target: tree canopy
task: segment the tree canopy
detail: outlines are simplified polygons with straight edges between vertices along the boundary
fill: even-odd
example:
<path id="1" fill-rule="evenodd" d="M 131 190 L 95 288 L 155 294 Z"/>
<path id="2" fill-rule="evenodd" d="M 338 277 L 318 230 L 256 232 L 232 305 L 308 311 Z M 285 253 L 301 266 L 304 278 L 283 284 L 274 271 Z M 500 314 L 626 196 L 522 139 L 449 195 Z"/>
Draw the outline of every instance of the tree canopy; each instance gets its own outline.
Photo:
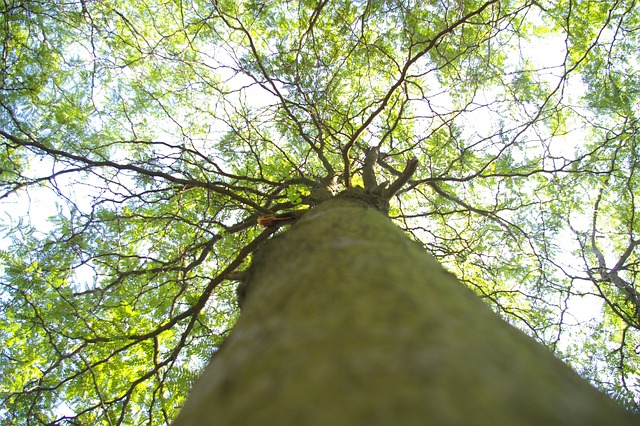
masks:
<path id="1" fill-rule="evenodd" d="M 231 328 L 238 312 L 232 272 L 244 269 L 254 248 L 271 233 L 256 227 L 256 217 L 314 205 L 325 194 L 356 186 L 395 181 L 415 159 L 418 168 L 390 204 L 390 217 L 504 318 L 543 343 L 586 378 L 631 409 L 640 410 L 640 294 L 639 283 L 640 207 L 635 205 L 640 153 L 640 9 L 634 0 L 502 1 L 327 0 L 271 1 L 85 0 L 61 2 L 6 0 L 0 7 L 2 32 L 0 78 L 0 196 L 2 201 L 0 419 L 33 423 L 162 424 L 173 420 L 195 378 Z"/>

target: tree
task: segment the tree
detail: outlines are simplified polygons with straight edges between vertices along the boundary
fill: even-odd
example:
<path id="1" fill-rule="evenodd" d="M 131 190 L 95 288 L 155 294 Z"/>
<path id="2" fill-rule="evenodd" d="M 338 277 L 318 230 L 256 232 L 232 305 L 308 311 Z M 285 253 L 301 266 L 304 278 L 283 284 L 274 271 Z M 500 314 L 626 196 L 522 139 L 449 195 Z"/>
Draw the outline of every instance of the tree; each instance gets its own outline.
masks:
<path id="1" fill-rule="evenodd" d="M 224 346 L 214 355 L 202 378 L 198 381 L 174 425 L 178 426 L 197 425 L 275 424 L 284 425 L 422 424 L 529 425 L 552 424 L 575 425 L 637 424 L 637 419 L 599 392 L 544 349 L 496 317 L 477 297 L 429 257 L 422 246 L 409 239 L 373 206 L 385 205 L 386 198 L 367 189 L 351 189 L 305 213 L 290 229 L 259 246 L 242 286 L 242 314 Z"/>
<path id="2" fill-rule="evenodd" d="M 8 423 L 168 423 L 174 418 L 195 378 L 225 339 L 237 316 L 235 272 L 246 270 L 253 251 L 272 234 L 256 227 L 257 217 L 317 206 L 326 196 L 359 186 L 405 183 L 390 201 L 389 217 L 507 321 L 518 326 L 628 408 L 638 411 L 639 314 L 636 207 L 638 112 L 638 11 L 633 1 L 514 1 L 416 2 L 397 0 L 265 2 L 251 1 L 75 2 L 3 2 L 0 85 L 1 195 L 4 209 L 0 338 L 2 342 L 0 419 Z M 399 177 L 414 158 L 418 165 L 406 182 Z M 588 316 L 578 308 L 586 303 L 592 308 Z"/>

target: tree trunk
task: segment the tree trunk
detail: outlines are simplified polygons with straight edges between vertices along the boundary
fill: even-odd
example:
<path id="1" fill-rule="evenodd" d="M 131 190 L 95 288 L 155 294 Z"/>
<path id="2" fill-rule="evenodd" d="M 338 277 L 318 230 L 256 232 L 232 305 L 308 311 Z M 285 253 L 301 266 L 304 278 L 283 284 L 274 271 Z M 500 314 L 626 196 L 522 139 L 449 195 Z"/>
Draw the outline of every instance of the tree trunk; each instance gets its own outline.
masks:
<path id="1" fill-rule="evenodd" d="M 256 252 L 245 283 L 246 294 L 240 318 L 223 348 L 218 351 L 193 389 L 174 425 L 492 425 L 635 425 L 638 420 L 555 358 L 549 351 L 503 321 L 380 212 L 353 198 L 336 197 L 309 211 L 287 231 L 273 237 Z"/>

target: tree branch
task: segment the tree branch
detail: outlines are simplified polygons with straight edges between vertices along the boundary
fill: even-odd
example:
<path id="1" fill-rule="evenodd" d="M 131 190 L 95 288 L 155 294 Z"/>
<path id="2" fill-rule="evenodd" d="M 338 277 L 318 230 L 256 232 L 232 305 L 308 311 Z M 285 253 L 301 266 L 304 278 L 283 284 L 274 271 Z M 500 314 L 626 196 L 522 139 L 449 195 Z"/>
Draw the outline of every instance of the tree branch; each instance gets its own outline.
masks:
<path id="1" fill-rule="evenodd" d="M 378 157 L 378 148 L 374 147 L 369 147 L 365 149 L 365 157 L 363 169 L 363 177 L 364 185 L 365 189 L 372 190 L 376 188 L 377 184 L 375 174 L 375 168 Z"/>
<path id="2" fill-rule="evenodd" d="M 165 172 L 153 170 L 131 164 L 122 164 L 107 160 L 94 160 L 86 157 L 50 147 L 34 139 L 26 140 L 12 135 L 0 129 L 0 135 L 4 137 L 17 145 L 27 147 L 33 147 L 49 155 L 54 158 L 60 157 L 79 162 L 88 166 L 97 167 L 107 167 L 119 170 L 125 170 L 135 172 L 146 176 L 163 179 L 177 185 L 187 185 L 204 188 L 220 194 L 225 195 L 232 199 L 248 206 L 260 212 L 269 213 L 269 211 L 258 204 L 247 198 L 239 195 L 229 189 L 224 188 L 218 184 L 199 181 L 177 177 Z"/>
<path id="3" fill-rule="evenodd" d="M 418 160 L 414 158 L 408 160 L 404 170 L 400 175 L 384 192 L 385 197 L 388 199 L 392 198 L 409 180 L 416 170 L 418 165 Z"/>

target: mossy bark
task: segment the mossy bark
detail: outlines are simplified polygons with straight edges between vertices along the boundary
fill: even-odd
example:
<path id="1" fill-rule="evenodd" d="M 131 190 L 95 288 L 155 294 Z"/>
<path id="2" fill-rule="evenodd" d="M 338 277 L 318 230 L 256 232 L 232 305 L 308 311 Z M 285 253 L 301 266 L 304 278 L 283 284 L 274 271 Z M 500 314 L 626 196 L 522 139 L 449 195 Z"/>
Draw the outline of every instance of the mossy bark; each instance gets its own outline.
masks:
<path id="1" fill-rule="evenodd" d="M 175 425 L 474 425 L 638 425 L 635 418 L 556 359 L 549 351 L 503 321 L 380 212 L 350 198 L 334 198 L 309 211 L 288 230 L 270 239 L 255 254 L 245 287 L 246 297 L 240 318 L 223 348 L 216 354 L 193 389 Z"/>

